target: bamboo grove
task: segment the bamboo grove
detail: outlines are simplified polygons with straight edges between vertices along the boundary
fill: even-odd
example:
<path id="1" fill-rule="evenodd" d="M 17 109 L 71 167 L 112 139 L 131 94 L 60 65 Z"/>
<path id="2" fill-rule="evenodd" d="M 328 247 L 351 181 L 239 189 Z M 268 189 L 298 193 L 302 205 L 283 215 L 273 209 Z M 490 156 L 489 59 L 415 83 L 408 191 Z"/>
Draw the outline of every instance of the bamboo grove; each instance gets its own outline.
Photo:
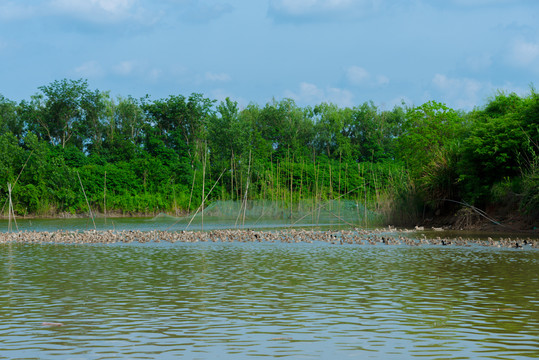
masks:
<path id="1" fill-rule="evenodd" d="M 326 103 L 299 108 L 291 99 L 270 102 L 262 106 L 252 103 L 241 109 L 232 99 L 218 102 L 200 94 L 174 95 L 162 99 L 113 97 L 107 92 L 89 89 L 88 81 L 63 79 L 39 88 L 35 96 L 17 103 L 0 95 L 0 198 L 3 216 L 7 213 L 8 183 L 12 188 L 13 209 L 17 215 L 53 216 L 88 212 L 88 207 L 103 213 L 129 214 L 184 213 L 198 208 L 202 201 L 256 199 L 274 200 L 288 207 L 307 201 L 318 202 L 339 198 L 353 199 L 385 215 L 388 222 L 413 222 L 426 213 L 454 212 L 457 202 L 483 207 L 511 203 L 511 209 L 533 217 L 539 214 L 539 95 L 532 87 L 528 96 L 497 92 L 483 107 L 467 112 L 454 110 L 434 100 L 415 107 L 403 105 L 384 111 L 369 101 L 349 109 Z"/>

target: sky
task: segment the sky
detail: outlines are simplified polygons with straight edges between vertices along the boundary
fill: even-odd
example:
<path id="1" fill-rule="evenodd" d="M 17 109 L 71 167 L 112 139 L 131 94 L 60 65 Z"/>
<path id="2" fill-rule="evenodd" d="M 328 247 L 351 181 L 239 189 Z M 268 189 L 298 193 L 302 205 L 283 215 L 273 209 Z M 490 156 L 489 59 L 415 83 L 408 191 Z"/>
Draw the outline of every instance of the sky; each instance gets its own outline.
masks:
<path id="1" fill-rule="evenodd" d="M 291 98 L 300 106 L 312 106 L 325 102 L 353 108 L 369 100 L 382 109 L 390 109 L 403 102 L 413 107 L 431 100 L 441 102 L 455 109 L 470 110 L 484 105 L 499 91 L 528 95 L 532 86 L 539 87 L 539 0 L 139 0 L 0 0 L 0 94 L 13 101 L 29 100 L 42 87 L 60 79 L 87 79 L 90 89 L 110 92 L 114 96 L 161 99 L 169 96 L 196 93 L 221 101 L 228 97 L 244 107 L 253 102 L 262 106 L 271 101 Z"/>

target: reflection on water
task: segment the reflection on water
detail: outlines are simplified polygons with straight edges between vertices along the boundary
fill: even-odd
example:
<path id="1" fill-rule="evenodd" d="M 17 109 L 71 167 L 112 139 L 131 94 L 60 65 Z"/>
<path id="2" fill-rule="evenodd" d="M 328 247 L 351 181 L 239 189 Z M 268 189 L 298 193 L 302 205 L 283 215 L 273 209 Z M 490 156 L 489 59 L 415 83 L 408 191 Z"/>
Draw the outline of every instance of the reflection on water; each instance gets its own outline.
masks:
<path id="1" fill-rule="evenodd" d="M 309 359 L 329 358 L 406 359 L 525 359 L 539 357 L 539 251 L 514 249 L 350 246 L 331 246 L 324 244 L 182 243 L 158 244 L 77 245 L 39 245 L 5 244 L 0 246 L 0 359 L 177 359 L 238 359 L 263 356 Z M 62 327 L 43 327 L 42 322 L 62 322 Z"/>

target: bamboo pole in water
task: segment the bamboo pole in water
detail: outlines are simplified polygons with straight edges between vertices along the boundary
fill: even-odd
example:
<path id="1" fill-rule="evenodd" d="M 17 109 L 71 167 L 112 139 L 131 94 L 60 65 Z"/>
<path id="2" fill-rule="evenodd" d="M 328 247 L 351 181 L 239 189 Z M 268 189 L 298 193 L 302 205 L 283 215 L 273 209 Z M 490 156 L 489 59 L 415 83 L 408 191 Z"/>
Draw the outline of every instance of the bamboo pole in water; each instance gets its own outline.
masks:
<path id="1" fill-rule="evenodd" d="M 341 192 L 341 176 L 342 158 L 342 151 L 340 152 L 339 161 L 339 166 L 338 185 L 338 193 L 340 196 Z M 338 205 L 339 203 L 339 210 L 338 215 L 341 216 L 341 209 L 342 199 L 340 199 Z"/>
<path id="2" fill-rule="evenodd" d="M 300 170 L 300 184 L 298 200 L 298 210 L 300 213 L 302 209 L 301 208 L 302 190 L 303 186 L 303 172 L 304 164 L 304 160 L 302 157 L 302 162 Z"/>
<path id="3" fill-rule="evenodd" d="M 96 231 L 96 226 L 95 222 L 91 209 L 90 205 L 85 192 L 80 176 L 79 172 L 77 170 L 77 173 L 82 190 L 88 207 L 90 216 L 92 218 L 93 226 L 94 224 L 94 228 Z"/>
<path id="4" fill-rule="evenodd" d="M 376 210 L 379 211 L 380 207 L 379 193 L 377 185 L 376 177 L 376 173 L 373 169 L 373 165 L 371 162 L 371 169 L 373 180 L 375 190 L 376 202 Z"/>
<path id="5" fill-rule="evenodd" d="M 333 199 L 333 189 L 332 176 L 332 172 L 331 163 L 329 159 L 328 158 L 329 174 L 329 184 L 330 190 L 329 188 L 330 199 Z"/>
<path id="6" fill-rule="evenodd" d="M 12 191 L 11 184 L 9 183 L 7 184 L 8 188 L 8 228 L 8 232 L 12 232 L 11 222 L 12 206 L 12 199 L 11 195 Z"/>
<path id="7" fill-rule="evenodd" d="M 220 175 L 210 190 L 206 196 L 206 200 L 207 199 L 213 190 L 216 185 L 219 181 L 226 170 L 226 168 L 225 168 Z M 188 229 L 194 218 L 202 208 L 202 203 L 198 208 L 194 215 L 191 218 L 191 219 L 184 230 L 184 231 Z M 166 230 L 168 230 L 178 222 L 179 220 L 173 224 L 169 226 Z"/>
<path id="8" fill-rule="evenodd" d="M 231 171 L 231 180 L 230 195 L 232 201 L 234 198 L 234 178 L 233 161 L 233 150 L 231 153 L 230 167 Z"/>
<path id="9" fill-rule="evenodd" d="M 196 169 L 195 168 L 193 175 L 192 187 L 190 195 L 189 203 L 187 211 L 190 212 L 190 207 L 192 199 L 194 187 L 196 173 Z"/>
<path id="10" fill-rule="evenodd" d="M 247 181 L 245 195 L 245 203 L 243 213 L 243 221 L 242 226 L 244 227 L 246 211 L 247 203 L 247 199 L 249 184 L 250 178 L 251 160 L 251 151 L 250 149 L 249 156 L 249 163 L 248 168 Z"/>
<path id="11" fill-rule="evenodd" d="M 312 211 L 320 211 L 321 208 L 328 206 L 331 200 L 327 200 L 329 201 L 326 201 L 320 205 L 315 209 Z M 343 219 L 339 217 L 330 210 L 328 210 L 332 215 L 338 218 L 342 221 L 351 226 L 355 226 L 352 224 L 347 222 Z M 297 220 L 293 223 L 288 226 L 292 226 L 296 224 L 310 214 L 307 214 Z M 348 195 L 348 193 L 346 193 L 339 196 L 334 200 L 336 200 L 344 196 Z M 359 189 L 359 187 L 349 191 L 349 193 L 350 193 Z"/>
<path id="12" fill-rule="evenodd" d="M 273 163 L 272 156 L 270 158 L 270 162 L 271 180 L 271 194 L 272 206 L 275 200 L 274 180 L 274 176 L 273 171 L 274 171 L 273 167 Z"/>
<path id="13" fill-rule="evenodd" d="M 323 188 L 323 183 L 324 181 L 322 176 L 322 180 L 320 186 L 318 187 L 317 198 L 317 205 L 322 202 L 321 201 Z M 317 182 L 320 182 L 320 163 L 318 164 L 317 175 Z M 316 224 L 317 222 L 317 226 L 319 225 L 320 215 L 320 206 L 318 209 Z"/>
<path id="14" fill-rule="evenodd" d="M 105 170 L 104 177 L 104 186 L 103 203 L 103 210 L 105 222 L 106 225 L 106 172 Z"/>
<path id="15" fill-rule="evenodd" d="M 363 177 L 364 189 L 364 216 L 365 228 L 368 227 L 367 210 L 367 188 L 365 176 L 365 173 L 364 170 L 361 176 Z M 361 170 L 360 173 L 361 175 Z M 359 167 L 359 164 L 358 165 Z"/>
<path id="16" fill-rule="evenodd" d="M 12 192 L 16 185 L 22 173 L 34 151 L 35 150 L 32 150 L 26 161 L 18 175 L 15 181 L 12 186 Z M 0 212 L 2 215 L 4 212 L 5 206 L 9 199 L 6 199 L 6 201 L 3 206 L 1 211 Z"/>
<path id="17" fill-rule="evenodd" d="M 204 215 L 205 187 L 205 178 L 206 164 L 207 148 L 205 148 L 205 151 L 203 159 L 203 168 L 202 187 L 202 200 L 201 205 L 202 209 L 201 214 L 201 229 L 203 232 L 204 228 Z"/>
<path id="18" fill-rule="evenodd" d="M 249 184 L 249 180 L 251 161 L 251 151 L 250 149 L 249 155 L 248 172 L 247 176 L 245 194 L 243 198 L 241 203 L 240 210 L 236 219 L 235 226 L 236 228 L 239 220 L 242 215 L 242 211 L 243 213 L 243 225 L 241 226 L 244 226 L 245 218 L 246 205 L 247 201 L 247 196 Z"/>
<path id="19" fill-rule="evenodd" d="M 290 162 L 290 158 L 288 154 L 289 161 L 289 165 L 290 181 L 290 219 L 292 218 L 293 204 L 293 174 L 292 163 Z M 292 160 L 293 162 L 293 159 Z"/>

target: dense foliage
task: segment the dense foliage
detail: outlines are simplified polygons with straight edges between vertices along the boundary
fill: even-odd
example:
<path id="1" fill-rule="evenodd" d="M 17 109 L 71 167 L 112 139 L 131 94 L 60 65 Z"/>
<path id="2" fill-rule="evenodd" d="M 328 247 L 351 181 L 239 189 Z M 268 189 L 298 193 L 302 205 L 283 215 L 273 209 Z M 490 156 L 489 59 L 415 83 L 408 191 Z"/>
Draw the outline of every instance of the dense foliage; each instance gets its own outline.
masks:
<path id="1" fill-rule="evenodd" d="M 449 200 L 484 206 L 498 202 L 511 201 L 525 213 L 537 216 L 539 204 L 539 96 L 533 88 L 528 96 L 520 97 L 515 94 L 497 93 L 485 106 L 466 113 L 451 109 L 441 103 L 431 101 L 416 107 L 398 106 L 390 110 L 381 110 L 370 101 L 349 109 L 323 103 L 313 107 L 299 107 L 290 98 L 262 105 L 250 104 L 242 109 L 231 99 L 218 103 L 197 93 L 189 96 L 173 95 L 163 99 L 112 97 L 109 93 L 90 89 L 86 81 L 64 79 L 39 88 L 39 92 L 30 99 L 17 103 L 0 95 L 0 185 L 0 199 L 3 205 L 8 197 L 7 183 L 13 184 L 13 203 L 17 214 L 53 215 L 63 212 L 75 213 L 88 211 L 85 194 L 93 210 L 129 213 L 183 212 L 196 209 L 208 194 L 208 201 L 219 199 L 269 199 L 291 204 L 307 199 L 322 201 L 342 197 L 368 203 L 380 211 L 410 216 L 416 213 L 443 209 Z"/>

